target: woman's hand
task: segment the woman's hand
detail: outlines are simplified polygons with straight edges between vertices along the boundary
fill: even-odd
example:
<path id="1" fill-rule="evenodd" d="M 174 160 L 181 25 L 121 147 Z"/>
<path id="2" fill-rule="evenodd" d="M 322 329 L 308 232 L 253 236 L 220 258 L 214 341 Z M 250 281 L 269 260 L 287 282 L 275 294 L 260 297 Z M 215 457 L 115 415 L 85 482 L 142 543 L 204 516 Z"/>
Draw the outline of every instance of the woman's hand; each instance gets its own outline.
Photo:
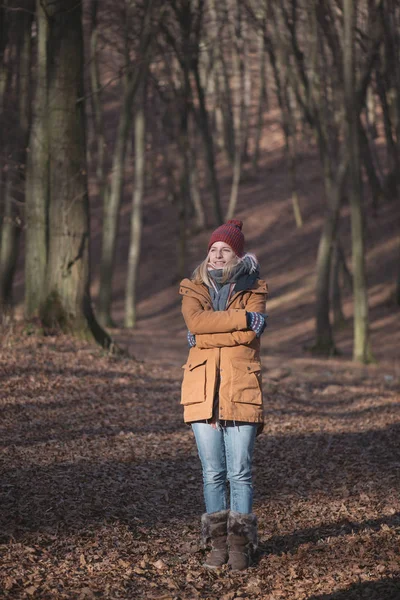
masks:
<path id="1" fill-rule="evenodd" d="M 264 313 L 256 312 L 247 312 L 246 315 L 248 327 L 255 332 L 257 337 L 260 337 L 266 327 L 267 323 L 267 319 L 268 315 Z"/>
<path id="2" fill-rule="evenodd" d="M 193 335 L 188 329 L 187 334 L 187 338 L 188 344 L 190 348 L 194 347 L 196 344 L 196 340 L 195 335 Z"/>

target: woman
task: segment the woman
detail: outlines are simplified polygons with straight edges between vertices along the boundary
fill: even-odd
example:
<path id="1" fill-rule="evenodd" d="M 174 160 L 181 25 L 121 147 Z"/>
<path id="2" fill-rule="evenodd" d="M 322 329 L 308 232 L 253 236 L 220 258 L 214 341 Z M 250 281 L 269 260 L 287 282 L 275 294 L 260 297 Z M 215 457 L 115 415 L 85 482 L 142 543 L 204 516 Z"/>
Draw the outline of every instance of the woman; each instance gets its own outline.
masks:
<path id="1" fill-rule="evenodd" d="M 191 279 L 184 279 L 180 286 L 183 316 L 188 329 L 189 354 L 184 373 L 181 402 L 184 407 L 184 420 L 192 425 L 202 466 L 206 512 L 202 517 L 203 540 L 212 546 L 204 565 L 210 568 L 218 568 L 227 562 L 233 570 L 242 570 L 249 566 L 251 555 L 257 545 L 257 520 L 252 511 L 253 490 L 252 485 L 252 455 L 256 435 L 262 431 L 263 417 L 260 355 L 260 337 L 266 325 L 265 307 L 268 290 L 266 283 L 259 279 L 259 268 L 254 255 L 244 253 L 244 240 L 241 221 L 231 220 L 213 231 L 209 242 L 207 258 L 196 268 Z M 230 486 L 230 505 L 228 510 L 226 491 L 226 480 Z"/>

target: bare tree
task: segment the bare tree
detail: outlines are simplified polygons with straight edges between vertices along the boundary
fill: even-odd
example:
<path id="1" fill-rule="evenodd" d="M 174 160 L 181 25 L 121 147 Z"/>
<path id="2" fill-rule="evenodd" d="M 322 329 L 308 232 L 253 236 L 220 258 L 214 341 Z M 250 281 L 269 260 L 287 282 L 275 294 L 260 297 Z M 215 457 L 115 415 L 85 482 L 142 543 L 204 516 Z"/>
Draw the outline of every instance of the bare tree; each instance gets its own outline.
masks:
<path id="1" fill-rule="evenodd" d="M 354 39 L 356 27 L 356 14 L 354 0 L 344 0 L 343 7 L 344 37 L 343 35 L 344 83 L 345 104 L 347 125 L 346 138 L 349 151 L 349 169 L 348 190 L 351 212 L 352 238 L 354 313 L 354 333 L 353 356 L 354 360 L 364 363 L 370 362 L 372 358 L 369 339 L 368 304 L 365 265 L 364 218 L 362 202 L 362 190 L 360 165 L 359 118 L 359 107 L 357 107 L 357 99 L 354 95 L 355 85 L 355 43 Z"/>
<path id="2" fill-rule="evenodd" d="M 312 128 L 315 134 L 321 160 L 327 203 L 326 216 L 317 256 L 316 312 L 316 333 L 315 350 L 331 353 L 335 351 L 335 347 L 329 314 L 330 300 L 329 292 L 332 248 L 335 240 L 348 159 L 348 149 L 341 144 L 343 132 L 344 97 L 340 93 L 343 74 L 343 37 L 340 24 L 343 17 L 340 13 L 340 6 L 335 11 L 330 3 L 304 4 L 303 9 L 296 0 L 280 3 L 279 7 L 271 3 L 270 8 L 274 26 L 270 36 L 274 45 L 280 48 L 283 56 L 280 67 L 286 69 L 289 81 L 304 119 Z M 353 91 L 355 112 L 358 124 L 374 64 L 382 38 L 380 23 L 380 2 L 371 13 L 365 34 L 364 51 L 359 61 L 359 76 Z"/>
<path id="3" fill-rule="evenodd" d="M 128 136 L 131 128 L 133 103 L 146 69 L 152 33 L 152 15 L 153 1 L 149 0 L 146 4 L 143 20 L 143 26 L 141 31 L 140 44 L 137 54 L 138 62 L 130 62 L 128 40 L 126 40 L 126 58 L 127 64 L 122 103 L 112 163 L 111 180 L 109 193 L 105 194 L 103 212 L 102 249 L 100 272 L 100 288 L 98 304 L 98 313 L 100 321 L 105 325 L 112 326 L 113 322 L 111 316 L 112 294 L 112 282 L 115 260 L 116 243 L 118 228 L 118 220 L 122 197 L 124 180 L 124 169 Z M 132 17 L 136 5 L 133 1 L 128 7 L 128 17 Z"/>
<path id="4" fill-rule="evenodd" d="M 30 105 L 29 100 L 30 94 L 31 38 L 31 32 L 34 4 L 31 2 L 26 5 L 26 11 L 12 12 L 8 24 L 10 28 L 8 32 L 9 36 L 8 59 L 3 65 L 6 72 L 14 72 L 15 76 L 10 79 L 9 95 L 13 98 L 11 103 L 8 99 L 6 114 L 2 116 L 9 121 L 7 134 L 3 131 L 2 150 L 7 155 L 3 182 L 2 197 L 3 211 L 1 229 L 0 260 L 0 304 L 3 310 L 9 309 L 12 304 L 12 287 L 18 253 L 18 244 L 21 231 L 22 219 L 22 209 L 24 197 L 24 182 L 26 158 L 26 149 L 28 141 L 30 122 Z"/>
<path id="5" fill-rule="evenodd" d="M 210 119 L 207 107 L 206 88 L 205 82 L 201 80 L 200 46 L 204 13 L 204 0 L 170 0 L 172 11 L 170 18 L 163 21 L 161 27 L 168 45 L 172 48 L 183 73 L 183 80 L 186 76 L 187 68 L 193 80 L 193 91 L 190 81 L 188 85 L 184 84 L 185 89 L 193 96 L 197 97 L 198 106 L 193 112 L 203 140 L 206 164 L 215 220 L 217 224 L 222 223 L 223 218 L 222 214 L 218 179 L 217 175 L 215 155 L 215 148 Z M 178 27 L 179 37 L 174 32 L 174 27 Z M 190 104 L 193 98 L 189 98 Z"/>
<path id="6" fill-rule="evenodd" d="M 91 27 L 90 34 L 90 82 L 91 94 L 90 94 L 95 134 L 96 147 L 97 153 L 96 157 L 97 161 L 96 172 L 98 181 L 100 185 L 101 195 L 104 201 L 104 194 L 106 186 L 105 175 L 105 159 L 106 143 L 104 127 L 104 120 L 102 103 L 101 99 L 102 93 L 100 77 L 99 54 L 99 33 L 98 12 L 99 4 L 98 0 L 92 0 L 90 7 L 90 23 Z"/>
<path id="7" fill-rule="evenodd" d="M 125 297 L 125 327 L 134 327 L 136 323 L 136 307 L 137 285 L 137 278 L 140 255 L 142 224 L 142 209 L 145 181 L 146 149 L 146 134 L 145 111 L 146 90 L 145 79 L 144 77 L 141 83 L 141 92 L 138 99 L 134 120 L 134 140 L 135 176 L 132 200 L 130 242 L 127 275 L 127 279 Z"/>
<path id="8" fill-rule="evenodd" d="M 49 152 L 47 98 L 47 81 L 48 55 L 47 51 L 48 35 L 48 17 L 43 0 L 36 0 L 36 26 L 37 30 L 36 67 L 36 86 L 33 104 L 33 112 L 27 163 L 25 205 L 26 240 L 25 263 L 25 317 L 29 319 L 37 315 L 42 304 L 45 287 L 46 270 L 48 251 L 47 229 L 49 181 L 48 162 Z"/>
<path id="9" fill-rule="evenodd" d="M 253 156 L 252 161 L 252 170 L 257 171 L 260 155 L 260 147 L 263 130 L 263 125 L 264 113 L 269 107 L 267 85 L 267 63 L 266 59 L 267 55 L 266 38 L 265 32 L 267 31 L 267 3 L 263 2 L 255 14 L 251 13 L 253 23 L 255 16 L 257 25 L 256 30 L 258 46 L 259 81 L 259 94 L 257 110 L 257 118 L 255 139 Z"/>
<path id="10" fill-rule="evenodd" d="M 243 18 L 241 4 L 238 0 L 233 0 L 230 9 L 231 17 L 229 20 L 231 24 L 232 46 L 232 67 L 234 98 L 234 149 L 233 174 L 230 198 L 226 218 L 231 219 L 235 214 L 238 198 L 239 187 L 242 168 L 242 160 L 246 143 L 246 118 L 245 95 L 245 52 L 244 54 L 245 43 L 243 31 Z"/>
<path id="11" fill-rule="evenodd" d="M 93 337 L 104 346 L 109 347 L 111 343 L 110 337 L 97 323 L 91 306 L 89 263 L 89 215 L 86 158 L 86 143 L 84 113 L 82 7 L 82 3 L 75 0 L 40 0 L 48 25 L 47 52 L 47 108 L 45 117 L 48 127 L 48 153 L 47 157 L 49 190 L 48 236 L 49 246 L 44 297 L 42 295 L 41 317 L 45 327 L 59 328 L 83 337 Z"/>

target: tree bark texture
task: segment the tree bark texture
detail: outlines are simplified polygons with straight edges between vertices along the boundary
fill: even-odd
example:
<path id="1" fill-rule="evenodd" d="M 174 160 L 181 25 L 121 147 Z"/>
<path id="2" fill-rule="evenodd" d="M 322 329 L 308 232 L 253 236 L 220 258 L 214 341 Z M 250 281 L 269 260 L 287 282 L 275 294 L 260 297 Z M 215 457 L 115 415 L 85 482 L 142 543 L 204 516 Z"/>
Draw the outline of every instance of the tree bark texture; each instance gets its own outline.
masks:
<path id="1" fill-rule="evenodd" d="M 189 165 L 189 174 L 190 196 L 194 208 L 196 224 L 196 228 L 199 232 L 204 229 L 206 225 L 206 217 L 198 181 L 197 158 L 195 146 L 189 137 L 189 155 L 188 159 Z"/>
<path id="2" fill-rule="evenodd" d="M 17 262 L 19 241 L 21 230 L 21 220 L 19 216 L 19 211 L 15 203 L 16 199 L 13 193 L 13 184 L 16 183 L 16 179 L 9 175 L 5 186 L 4 197 L 4 205 L 2 219 L 0 250 L 0 308 L 1 312 L 8 312 L 12 306 L 12 286 Z"/>
<path id="3" fill-rule="evenodd" d="M 337 238 L 336 241 L 333 252 L 333 256 L 331 276 L 332 280 L 331 285 L 332 295 L 331 302 L 333 310 L 333 324 L 335 329 L 341 328 L 345 323 L 345 318 L 342 307 L 342 299 L 340 277 L 342 269 L 342 265 L 340 247 L 340 243 Z"/>
<path id="4" fill-rule="evenodd" d="M 120 115 L 114 152 L 113 156 L 111 182 L 109 192 L 104 195 L 102 241 L 102 252 L 100 270 L 100 286 L 98 306 L 98 314 L 101 324 L 113 326 L 111 315 L 112 295 L 112 283 L 115 260 L 116 244 L 118 229 L 118 222 L 123 190 L 124 174 L 127 140 L 131 128 L 132 112 L 132 105 L 138 83 L 138 78 L 132 76 L 125 89 Z"/>
<path id="5" fill-rule="evenodd" d="M 227 8 L 225 3 L 217 3 L 216 0 L 210 0 L 209 5 L 209 9 L 211 18 L 210 27 L 211 46 L 213 49 L 213 58 L 214 62 L 213 75 L 215 83 L 214 85 L 216 98 L 215 118 L 219 140 L 219 147 L 225 150 L 228 160 L 233 164 L 234 156 L 234 122 L 232 102 L 232 93 L 227 64 L 224 54 L 223 37 L 222 33 L 224 29 L 222 22 L 222 12 L 228 13 Z"/>
<path id="6" fill-rule="evenodd" d="M 82 4 L 76 0 L 47 0 L 47 13 L 49 17 L 48 56 L 48 105 L 49 147 L 49 247 L 45 297 L 42 304 L 41 314 L 44 325 L 48 327 L 57 327 L 86 338 L 93 337 L 104 346 L 109 346 L 112 340 L 98 325 L 93 314 L 90 295 L 89 256 L 89 215 L 86 160 L 86 143 L 84 117 L 82 10 Z"/>
<path id="7" fill-rule="evenodd" d="M 28 141 L 30 118 L 29 94 L 30 86 L 32 7 L 29 3 L 26 12 L 17 13 L 14 17 L 14 24 L 16 32 L 16 74 L 14 86 L 18 100 L 18 118 L 8 138 L 3 140 L 3 149 L 7 149 L 7 168 L 3 196 L 3 206 L 0 253 L 0 302 L 3 309 L 8 310 L 12 304 L 12 288 L 18 253 L 18 247 L 22 224 L 21 213 L 24 196 L 24 175 L 26 160 L 26 149 Z"/>
<path id="8" fill-rule="evenodd" d="M 26 248 L 25 255 L 25 315 L 27 319 L 37 316 L 42 303 L 45 286 L 48 247 L 47 230 L 48 225 L 47 221 L 49 181 L 49 154 L 47 98 L 47 56 L 48 24 L 42 0 L 37 0 L 36 7 L 37 42 L 37 61 L 36 84 L 27 162 L 25 201 L 25 220 L 26 224 L 25 241 Z"/>
<path id="9" fill-rule="evenodd" d="M 218 179 L 216 169 L 215 152 L 213 139 L 211 129 L 210 131 L 209 116 L 207 110 L 205 97 L 203 87 L 201 82 L 198 67 L 198 63 L 194 67 L 194 76 L 199 103 L 199 121 L 200 129 L 203 139 L 206 156 L 206 161 L 213 204 L 215 223 L 216 226 L 222 224 L 223 220 Z"/>
<path id="10" fill-rule="evenodd" d="M 371 353 L 369 335 L 368 306 L 365 264 L 364 219 L 362 201 L 362 190 L 360 164 L 359 117 L 357 110 L 354 92 L 355 88 L 355 52 L 354 35 L 356 24 L 354 0 L 345 0 L 343 5 L 344 29 L 344 85 L 347 128 L 347 144 L 349 151 L 349 165 L 348 192 L 351 214 L 352 241 L 353 281 L 354 309 L 354 329 L 353 360 L 364 363 L 371 362 Z"/>
<path id="11" fill-rule="evenodd" d="M 132 202 L 130 241 L 127 275 L 127 279 L 125 301 L 125 327 L 134 327 L 136 323 L 136 307 L 138 270 L 140 259 L 141 236 L 142 230 L 142 210 L 145 180 L 146 150 L 145 96 L 145 91 L 143 91 L 136 112 L 134 120 L 135 173 L 135 177 Z M 144 81 L 141 87 L 145 90 Z"/>
<path id="12" fill-rule="evenodd" d="M 231 190 L 226 219 L 232 219 L 236 211 L 242 167 L 242 160 L 245 143 L 245 75 L 244 52 L 244 43 L 241 18 L 240 1 L 234 0 L 231 9 L 232 16 L 231 23 L 233 47 L 232 58 L 232 67 L 234 98 L 234 149 L 233 172 Z"/>
<path id="13" fill-rule="evenodd" d="M 260 155 L 260 147 L 263 130 L 264 111 L 268 109 L 267 73 L 267 63 L 266 58 L 267 52 L 264 33 L 266 26 L 266 17 L 262 12 L 261 19 L 261 24 L 262 30 L 257 32 L 258 55 L 259 67 L 259 87 L 260 85 L 257 112 L 257 119 L 253 154 L 252 161 L 252 169 L 257 172 Z"/>
<path id="14" fill-rule="evenodd" d="M 315 344 L 313 348 L 317 353 L 331 354 L 335 354 L 336 352 L 329 312 L 330 302 L 330 280 L 332 247 L 335 240 L 340 210 L 340 192 L 335 189 L 332 204 L 328 209 L 319 243 L 316 266 L 317 275 L 316 292 L 316 305 L 315 309 L 316 319 L 316 335 Z"/>
<path id="15" fill-rule="evenodd" d="M 127 141 L 132 121 L 132 105 L 147 66 L 147 53 L 150 42 L 150 35 L 151 25 L 150 21 L 152 4 L 150 0 L 147 4 L 140 46 L 138 53 L 140 60 L 138 65 L 130 69 L 125 86 L 113 157 L 110 190 L 104 195 L 102 245 L 102 250 L 100 270 L 100 286 L 98 306 L 98 317 L 103 325 L 113 326 L 111 314 L 112 298 L 112 283 L 115 260 L 116 244 L 118 229 L 118 222 L 123 190 L 124 178 L 124 171 Z"/>
<path id="16" fill-rule="evenodd" d="M 102 110 L 100 83 L 99 63 L 98 52 L 99 54 L 98 39 L 99 35 L 98 26 L 98 0 L 92 0 L 91 9 L 90 55 L 90 72 L 91 94 L 91 100 L 97 152 L 96 161 L 96 172 L 99 183 L 102 197 L 104 193 L 105 182 L 104 180 L 105 164 L 104 166 L 106 145 L 104 128 L 103 109 Z"/>

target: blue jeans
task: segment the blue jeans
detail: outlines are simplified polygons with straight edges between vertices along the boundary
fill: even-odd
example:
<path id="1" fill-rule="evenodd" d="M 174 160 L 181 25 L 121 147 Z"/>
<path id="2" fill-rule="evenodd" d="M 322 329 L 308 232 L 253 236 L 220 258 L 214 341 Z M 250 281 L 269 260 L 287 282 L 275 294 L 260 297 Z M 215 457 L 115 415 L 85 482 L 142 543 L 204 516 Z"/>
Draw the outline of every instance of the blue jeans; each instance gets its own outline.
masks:
<path id="1" fill-rule="evenodd" d="M 203 472 L 204 494 L 207 514 L 227 509 L 227 494 L 226 483 L 228 479 L 230 486 L 230 510 L 246 514 L 252 512 L 253 491 L 252 480 L 252 458 L 258 424 L 238 422 L 234 424 L 229 422 L 225 427 L 221 423 L 218 429 L 214 429 L 210 424 L 203 422 L 193 422 L 192 427 L 196 441 Z"/>

